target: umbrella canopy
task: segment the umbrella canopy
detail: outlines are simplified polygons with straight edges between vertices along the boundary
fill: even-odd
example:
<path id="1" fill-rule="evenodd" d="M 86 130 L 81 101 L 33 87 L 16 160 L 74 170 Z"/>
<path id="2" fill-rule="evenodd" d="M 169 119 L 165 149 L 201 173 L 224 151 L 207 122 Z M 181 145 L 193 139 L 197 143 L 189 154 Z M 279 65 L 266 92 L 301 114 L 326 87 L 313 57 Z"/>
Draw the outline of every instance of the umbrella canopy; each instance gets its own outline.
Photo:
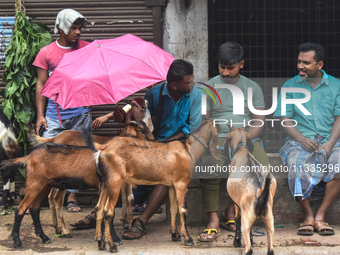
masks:
<path id="1" fill-rule="evenodd" d="M 131 34 L 129 34 L 113 39 L 96 40 L 85 47 L 69 53 L 65 54 L 51 76 L 47 81 L 41 93 L 43 95 L 54 100 L 64 109 L 75 107 L 108 104 L 114 104 L 126 97 L 150 85 L 166 79 L 167 72 L 174 59 L 171 55 L 157 46 L 138 37 Z"/>

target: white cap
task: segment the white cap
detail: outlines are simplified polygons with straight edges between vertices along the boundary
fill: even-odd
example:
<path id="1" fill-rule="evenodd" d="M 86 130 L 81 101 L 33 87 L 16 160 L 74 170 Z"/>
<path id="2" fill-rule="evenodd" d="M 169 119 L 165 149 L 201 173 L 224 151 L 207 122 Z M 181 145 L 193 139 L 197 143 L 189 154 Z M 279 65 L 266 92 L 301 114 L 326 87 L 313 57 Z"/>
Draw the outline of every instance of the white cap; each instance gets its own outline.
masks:
<path id="1" fill-rule="evenodd" d="M 72 9 L 64 9 L 59 12 L 57 16 L 55 25 L 54 30 L 54 34 L 56 34 L 58 33 L 58 29 L 61 29 L 66 35 L 68 34 L 70 29 L 73 24 L 78 18 L 83 18 L 86 22 L 86 18 L 78 12 Z"/>

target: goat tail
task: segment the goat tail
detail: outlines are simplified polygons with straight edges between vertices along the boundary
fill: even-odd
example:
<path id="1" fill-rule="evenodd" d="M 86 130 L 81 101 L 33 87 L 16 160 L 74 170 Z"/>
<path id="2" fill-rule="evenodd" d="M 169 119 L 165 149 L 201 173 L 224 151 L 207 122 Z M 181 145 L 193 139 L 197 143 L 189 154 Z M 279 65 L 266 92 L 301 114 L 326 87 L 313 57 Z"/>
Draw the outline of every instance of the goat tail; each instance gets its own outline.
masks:
<path id="1" fill-rule="evenodd" d="M 50 142 L 52 143 L 54 138 L 45 138 L 41 137 L 35 133 L 35 130 L 31 129 L 27 134 L 27 138 L 31 147 L 34 148 L 43 143 L 46 143 Z"/>
<path id="2" fill-rule="evenodd" d="M 265 215 L 266 213 L 268 202 L 270 191 L 270 186 L 272 178 L 271 174 L 270 174 L 266 177 L 264 189 L 262 191 L 261 195 L 258 197 L 257 202 L 255 206 L 255 210 L 256 216 Z"/>
<path id="3" fill-rule="evenodd" d="M 82 137 L 87 147 L 89 147 L 93 152 L 97 153 L 98 151 L 97 147 L 97 143 L 95 143 L 91 133 L 91 130 L 87 129 L 82 129 Z"/>
<path id="4" fill-rule="evenodd" d="M 27 169 L 26 168 L 26 157 L 22 157 L 20 158 L 10 159 L 2 161 L 0 165 L 1 172 L 2 174 L 3 180 L 7 179 L 10 180 L 14 180 L 16 174 L 16 170 L 20 167 Z"/>

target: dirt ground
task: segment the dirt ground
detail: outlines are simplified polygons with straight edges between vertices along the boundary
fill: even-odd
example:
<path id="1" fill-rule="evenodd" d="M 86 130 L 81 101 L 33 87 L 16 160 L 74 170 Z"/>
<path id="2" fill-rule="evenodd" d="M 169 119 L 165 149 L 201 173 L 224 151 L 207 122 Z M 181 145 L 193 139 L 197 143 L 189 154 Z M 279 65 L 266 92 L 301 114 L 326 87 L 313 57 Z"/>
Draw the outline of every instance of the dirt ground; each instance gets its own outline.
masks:
<path id="1" fill-rule="evenodd" d="M 83 218 L 94 209 L 91 207 L 83 207 L 82 212 L 75 212 L 71 213 L 64 211 L 64 215 L 66 224 L 71 230 L 72 238 L 61 238 L 54 234 L 54 229 L 50 225 L 50 214 L 48 208 L 43 207 L 41 213 L 41 221 L 45 234 L 51 238 L 52 243 L 48 244 L 43 244 L 40 238 L 35 236 L 32 220 L 29 214 L 25 215 L 21 226 L 20 233 L 21 240 L 23 241 L 21 249 L 14 249 L 12 240 L 10 236 L 12 230 L 14 219 L 14 213 L 7 214 L 4 210 L 0 210 L 0 254 L 80 254 L 107 254 L 110 250 L 102 251 L 97 250 L 97 244 L 94 240 L 95 233 L 95 229 L 83 230 L 77 230 L 70 227 L 69 224 Z M 119 253 L 124 254 L 136 254 L 140 255 L 149 254 L 237 254 L 244 254 L 244 247 L 238 248 L 233 248 L 233 240 L 234 236 L 232 232 L 222 229 L 222 235 L 215 242 L 204 243 L 197 241 L 197 237 L 202 230 L 204 230 L 204 225 L 196 225 L 188 227 L 189 233 L 195 241 L 195 245 L 191 247 L 184 246 L 183 242 L 172 242 L 170 236 L 170 225 L 166 221 L 165 209 L 163 213 L 154 215 L 147 225 L 147 233 L 141 239 L 135 240 L 123 240 L 123 244 L 119 246 Z M 291 225 L 282 225 L 275 228 L 274 245 L 276 254 L 340 254 L 339 250 L 340 242 L 340 225 L 333 225 L 336 235 L 325 237 L 320 236 L 316 233 L 310 237 L 303 237 L 296 234 L 297 226 Z M 266 236 L 254 236 L 254 254 L 266 254 L 267 248 L 267 243 Z M 121 208 L 117 208 L 115 220 L 116 232 L 121 238 L 124 231 L 122 224 L 119 220 Z"/>

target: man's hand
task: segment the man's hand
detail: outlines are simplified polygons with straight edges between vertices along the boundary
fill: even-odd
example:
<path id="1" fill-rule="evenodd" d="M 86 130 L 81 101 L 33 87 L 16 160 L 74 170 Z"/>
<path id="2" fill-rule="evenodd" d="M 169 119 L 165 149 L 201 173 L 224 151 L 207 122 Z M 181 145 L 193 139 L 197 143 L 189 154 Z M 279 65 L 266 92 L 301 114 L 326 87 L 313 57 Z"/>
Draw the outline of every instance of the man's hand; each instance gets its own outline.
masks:
<path id="1" fill-rule="evenodd" d="M 112 118 L 112 113 L 108 113 L 110 114 L 107 114 L 103 116 L 97 118 L 93 121 L 92 128 L 95 130 L 97 130 L 105 123 L 110 119 L 111 116 Z"/>
<path id="2" fill-rule="evenodd" d="M 39 135 L 39 132 L 42 126 L 45 125 L 45 129 L 48 130 L 48 126 L 45 118 L 43 117 L 39 117 L 37 118 L 36 127 L 36 134 Z"/>
<path id="3" fill-rule="evenodd" d="M 126 118 L 126 114 L 124 110 L 121 108 L 117 108 L 113 113 L 113 118 L 115 122 L 125 123 Z"/>
<path id="4" fill-rule="evenodd" d="M 301 142 L 300 140 L 300 143 L 304 149 L 311 152 L 312 151 L 314 151 L 318 149 L 318 144 L 314 141 L 312 139 L 308 138 L 305 137 Z"/>
<path id="5" fill-rule="evenodd" d="M 333 147 L 330 143 L 331 142 L 327 142 L 323 144 L 317 149 L 318 152 L 323 149 L 324 149 L 328 157 L 329 157 L 332 151 Z"/>

